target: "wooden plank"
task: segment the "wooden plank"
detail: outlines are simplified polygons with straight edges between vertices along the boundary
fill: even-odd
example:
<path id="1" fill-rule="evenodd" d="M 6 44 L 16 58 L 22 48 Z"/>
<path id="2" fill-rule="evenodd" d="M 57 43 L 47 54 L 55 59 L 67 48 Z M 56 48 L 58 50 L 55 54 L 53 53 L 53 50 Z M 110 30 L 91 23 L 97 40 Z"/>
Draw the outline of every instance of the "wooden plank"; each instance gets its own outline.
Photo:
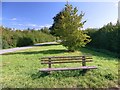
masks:
<path id="1" fill-rule="evenodd" d="M 72 60 L 76 59 L 77 60 L 81 59 L 82 61 L 82 58 L 51 58 L 51 61 L 55 61 L 59 60 L 57 61 L 62 60 Z M 49 61 L 49 59 L 41 59 L 41 61 Z"/>
<path id="2" fill-rule="evenodd" d="M 67 63 L 73 63 L 82 62 L 82 60 L 80 61 L 69 61 L 57 62 L 41 62 L 41 64 L 54 64 Z M 84 62 L 92 62 L 94 60 L 87 60 Z"/>
<path id="3" fill-rule="evenodd" d="M 77 57 L 83 57 L 81 56 L 53 56 L 49 57 L 42 57 L 41 59 L 54 58 L 64 58 Z M 84 56 L 87 57 L 92 57 L 90 56 Z"/>
<path id="4" fill-rule="evenodd" d="M 68 58 L 51 58 L 52 61 L 59 60 L 72 60 L 77 59 L 78 61 L 78 59 L 82 60 L 82 57 L 77 57 L 71 58 L 72 57 Z M 41 59 L 41 61 L 49 61 L 49 58 L 45 58 L 47 59 Z M 94 59 L 91 57 L 84 57 L 87 59 Z"/>
<path id="5" fill-rule="evenodd" d="M 59 71 L 72 70 L 76 70 L 85 69 L 83 70 L 88 69 L 97 69 L 97 67 L 95 66 L 81 66 L 83 67 L 71 68 L 48 68 L 40 69 L 41 72 L 45 72 L 54 71 Z"/>
<path id="6" fill-rule="evenodd" d="M 42 59 L 49 58 L 63 58 L 74 57 L 83 57 L 81 56 L 53 56 L 49 57 L 42 57 Z"/>
<path id="7" fill-rule="evenodd" d="M 60 61 L 71 60 L 71 61 L 74 60 L 82 60 L 82 58 L 71 58 L 67 59 L 69 58 L 65 59 L 67 58 L 63 59 L 52 59 L 51 57 L 51 61 Z M 49 61 L 49 59 L 44 59 L 46 60 L 40 60 L 43 61 Z M 88 60 L 93 58 L 86 58 Z"/>

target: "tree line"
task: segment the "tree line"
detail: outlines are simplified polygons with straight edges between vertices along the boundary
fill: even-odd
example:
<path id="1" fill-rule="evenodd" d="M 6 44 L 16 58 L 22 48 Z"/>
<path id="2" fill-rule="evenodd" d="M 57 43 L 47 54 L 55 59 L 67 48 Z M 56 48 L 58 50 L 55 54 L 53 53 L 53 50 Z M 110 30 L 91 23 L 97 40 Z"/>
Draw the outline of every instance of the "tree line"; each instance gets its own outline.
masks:
<path id="1" fill-rule="evenodd" d="M 29 28 L 25 30 L 13 30 L 10 28 L 5 27 L 1 26 L 0 29 L 1 34 L 2 32 L 2 49 L 15 47 L 19 47 L 32 45 L 36 43 L 48 42 L 55 41 L 56 38 L 49 33 L 49 29 L 47 28 L 46 27 L 39 30 L 29 29 Z"/>
<path id="2" fill-rule="evenodd" d="M 89 28 L 84 31 L 85 32 L 91 37 L 91 42 L 86 45 L 88 46 L 99 49 L 103 49 L 108 50 L 113 52 L 118 53 L 120 54 L 120 23 L 118 20 L 116 24 L 112 24 L 111 22 L 106 25 L 102 26 L 104 27 L 97 29 L 93 29 L 95 28 L 91 29 Z"/>

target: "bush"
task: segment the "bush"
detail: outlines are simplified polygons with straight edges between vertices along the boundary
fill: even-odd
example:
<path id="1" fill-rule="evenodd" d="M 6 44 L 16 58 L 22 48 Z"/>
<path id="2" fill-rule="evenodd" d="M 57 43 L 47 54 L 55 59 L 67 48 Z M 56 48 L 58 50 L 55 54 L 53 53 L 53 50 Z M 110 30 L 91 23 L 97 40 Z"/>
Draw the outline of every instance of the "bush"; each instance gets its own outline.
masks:
<path id="1" fill-rule="evenodd" d="M 17 31 L 12 30 L 9 28 L 0 27 L 0 31 L 2 32 L 2 49 L 14 47 L 19 47 L 32 45 L 36 43 L 48 42 L 55 41 L 55 37 L 50 34 L 46 33 L 48 34 L 41 32 L 43 31 L 37 30 L 26 30 L 20 31 L 22 30 L 15 30 Z"/>
<path id="2" fill-rule="evenodd" d="M 114 25 L 111 23 L 108 24 L 99 29 L 86 29 L 85 31 L 89 36 L 90 34 L 90 36 L 92 40 L 91 42 L 87 44 L 88 46 L 99 49 L 105 49 L 113 52 L 118 53 L 119 56 L 120 50 L 119 46 L 120 48 L 120 24 L 118 21 L 116 25 Z"/>
<path id="3" fill-rule="evenodd" d="M 32 39 L 27 37 L 22 37 L 24 38 L 19 38 L 17 44 L 18 48 L 19 47 L 25 46 L 32 45 L 34 44 Z"/>

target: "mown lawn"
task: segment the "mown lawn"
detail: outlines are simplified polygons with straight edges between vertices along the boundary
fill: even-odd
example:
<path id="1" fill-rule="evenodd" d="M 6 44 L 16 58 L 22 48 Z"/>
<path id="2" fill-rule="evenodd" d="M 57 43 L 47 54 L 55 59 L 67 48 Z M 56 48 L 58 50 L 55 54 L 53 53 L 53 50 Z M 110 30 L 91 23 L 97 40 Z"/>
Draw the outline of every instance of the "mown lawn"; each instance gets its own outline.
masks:
<path id="1" fill-rule="evenodd" d="M 2 84 L 3 88 L 9 87 L 10 88 L 69 88 L 73 87 L 86 88 L 103 88 L 114 87 L 118 87 L 118 59 L 112 56 L 113 55 L 108 55 L 104 53 L 96 52 L 92 50 L 84 48 L 81 48 L 80 51 L 73 52 L 71 53 L 66 51 L 66 49 L 61 45 L 52 45 L 48 46 L 37 46 L 33 48 L 16 52 L 3 55 L 2 56 L 2 66 L 1 65 L 2 69 L 2 77 L 0 81 Z M 94 61 L 87 64 L 89 66 L 97 66 L 98 68 L 99 69 L 91 70 L 90 70 L 83 74 L 81 71 L 82 70 L 70 71 L 54 72 L 50 75 L 43 74 L 39 72 L 40 67 L 41 68 L 45 68 L 48 66 L 46 65 L 41 65 L 40 62 L 39 58 L 45 56 L 67 56 L 69 55 L 92 55 Z M 76 67 L 81 66 L 81 63 L 71 64 L 67 64 L 69 63 L 65 64 L 58 64 L 52 66 L 55 67 Z"/>

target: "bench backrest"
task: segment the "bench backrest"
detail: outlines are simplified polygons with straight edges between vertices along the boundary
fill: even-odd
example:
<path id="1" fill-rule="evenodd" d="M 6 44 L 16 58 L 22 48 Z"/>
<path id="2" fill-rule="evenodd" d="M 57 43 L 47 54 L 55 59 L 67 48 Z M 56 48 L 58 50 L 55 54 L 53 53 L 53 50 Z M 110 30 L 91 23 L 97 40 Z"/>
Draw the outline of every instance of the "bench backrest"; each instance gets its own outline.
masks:
<path id="1" fill-rule="evenodd" d="M 82 62 L 82 66 L 86 66 L 86 62 L 92 62 L 92 57 L 90 56 L 58 56 L 54 57 L 42 57 L 41 60 L 41 64 L 48 64 L 49 68 L 51 68 L 51 64 L 55 64 L 68 63 L 75 63 Z"/>

